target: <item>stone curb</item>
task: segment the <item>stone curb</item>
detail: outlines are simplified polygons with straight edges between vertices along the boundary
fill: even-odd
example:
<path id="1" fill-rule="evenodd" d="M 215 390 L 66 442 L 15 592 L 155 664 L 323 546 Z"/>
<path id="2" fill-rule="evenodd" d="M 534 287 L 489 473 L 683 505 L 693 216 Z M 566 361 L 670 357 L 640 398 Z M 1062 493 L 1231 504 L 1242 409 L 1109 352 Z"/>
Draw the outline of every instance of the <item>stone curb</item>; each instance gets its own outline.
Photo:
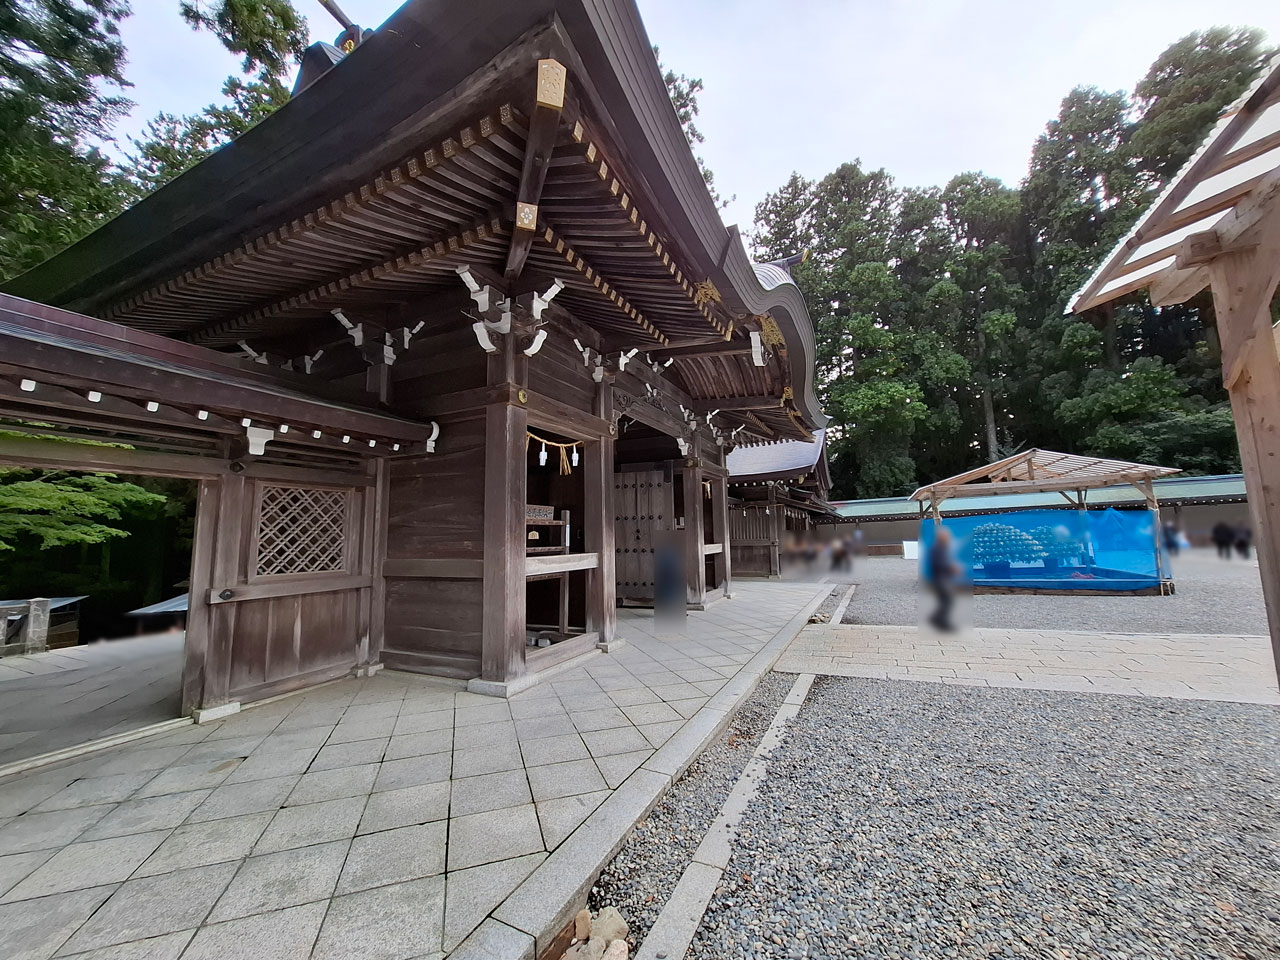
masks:
<path id="1" fill-rule="evenodd" d="M 490 917 L 449 955 L 452 960 L 483 960 L 500 956 L 502 960 L 529 960 L 546 948 L 579 909 L 596 878 L 621 847 L 635 826 L 659 801 L 694 760 L 720 735 L 739 704 L 745 699 L 832 590 L 832 584 L 821 584 L 814 597 L 753 656 L 677 733 L 624 782 L 491 913 Z M 501 954 L 494 952 L 500 942 Z"/>
<path id="2" fill-rule="evenodd" d="M 799 712 L 814 680 L 814 674 L 802 674 L 796 680 L 725 801 L 716 820 L 712 823 L 646 938 L 636 951 L 635 960 L 680 960 L 684 957 L 729 862 L 737 827 L 766 776 L 768 758 L 784 737 L 789 723 Z"/>

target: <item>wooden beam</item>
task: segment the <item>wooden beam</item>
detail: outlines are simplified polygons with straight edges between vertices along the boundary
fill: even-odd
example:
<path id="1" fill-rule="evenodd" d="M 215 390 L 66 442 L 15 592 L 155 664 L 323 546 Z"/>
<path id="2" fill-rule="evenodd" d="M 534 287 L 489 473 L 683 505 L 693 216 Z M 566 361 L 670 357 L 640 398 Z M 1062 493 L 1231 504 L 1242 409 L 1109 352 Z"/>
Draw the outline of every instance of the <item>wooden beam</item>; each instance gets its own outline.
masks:
<path id="1" fill-rule="evenodd" d="M 188 455 L 159 453 L 107 445 L 0 436 L 0 464 L 19 467 L 94 472 L 111 472 L 196 479 L 216 478 L 230 475 L 228 464 L 224 460 Z"/>
<path id="2" fill-rule="evenodd" d="M 537 233 L 538 207 L 552 154 L 554 150 L 565 100 L 567 72 L 564 66 L 553 58 L 538 61 L 534 110 L 531 116 L 514 216 L 514 228 L 509 247 L 504 273 L 506 281 L 513 281 L 520 276 Z"/>
<path id="3" fill-rule="evenodd" d="M 1218 331 L 1222 346 L 1222 361 L 1238 437 L 1250 512 L 1257 531 L 1255 543 L 1277 672 L 1280 676 L 1280 366 L 1270 308 L 1280 276 L 1280 208 L 1273 208 L 1263 223 L 1258 246 L 1217 257 L 1210 266 Z"/>
<path id="4" fill-rule="evenodd" d="M 1150 299 L 1154 306 L 1161 307 L 1184 303 L 1209 285 L 1209 277 L 1207 268 L 1197 266 L 1186 269 L 1171 268 L 1155 276 L 1147 286 Z"/>
<path id="5" fill-rule="evenodd" d="M 696 399 L 692 401 L 694 411 L 701 414 L 705 414 L 717 410 L 723 411 L 748 410 L 767 410 L 780 408 L 782 401 L 780 397 L 765 395 L 759 396 L 715 398 L 709 399 Z"/>
<path id="6" fill-rule="evenodd" d="M 751 354 L 751 344 L 718 339 L 713 341 L 688 344 L 677 343 L 664 348 L 647 351 L 651 359 L 656 362 L 673 357 L 677 359 L 747 355 Z"/>

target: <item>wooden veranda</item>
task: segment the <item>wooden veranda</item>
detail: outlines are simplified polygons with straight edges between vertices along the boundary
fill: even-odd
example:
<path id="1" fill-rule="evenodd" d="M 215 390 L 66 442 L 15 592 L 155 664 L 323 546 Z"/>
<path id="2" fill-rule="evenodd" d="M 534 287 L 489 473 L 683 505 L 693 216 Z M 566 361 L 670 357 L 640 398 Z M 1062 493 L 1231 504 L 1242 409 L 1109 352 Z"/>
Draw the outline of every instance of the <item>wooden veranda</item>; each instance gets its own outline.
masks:
<path id="1" fill-rule="evenodd" d="M 613 644 L 622 565 L 642 582 L 655 536 L 682 538 L 692 606 L 729 593 L 731 578 L 725 454 L 739 444 L 806 440 L 825 423 L 813 390 L 814 333 L 787 263 L 752 264 L 736 231 L 722 225 L 674 112 L 635 6 L 628 0 L 534 0 L 530 2 L 413 0 L 260 125 L 50 261 L 7 285 L 0 312 L 0 419 L 32 437 L 0 441 L 0 463 L 198 477 L 201 487 L 188 640 L 187 707 L 209 709 L 378 664 L 467 679 L 481 692 L 507 694 L 563 661 Z M 127 443 L 127 447 L 56 443 L 50 436 Z"/>
<path id="2" fill-rule="evenodd" d="M 1078 313 L 1093 310 L 1144 289 L 1156 307 L 1185 303 L 1208 288 L 1211 292 L 1225 386 L 1231 399 L 1250 507 L 1258 532 L 1257 553 L 1273 648 L 1280 672 L 1280 356 L 1274 302 L 1280 275 L 1280 61 L 1278 57 L 1225 113 L 1199 149 L 1076 295 L 1069 308 Z"/>

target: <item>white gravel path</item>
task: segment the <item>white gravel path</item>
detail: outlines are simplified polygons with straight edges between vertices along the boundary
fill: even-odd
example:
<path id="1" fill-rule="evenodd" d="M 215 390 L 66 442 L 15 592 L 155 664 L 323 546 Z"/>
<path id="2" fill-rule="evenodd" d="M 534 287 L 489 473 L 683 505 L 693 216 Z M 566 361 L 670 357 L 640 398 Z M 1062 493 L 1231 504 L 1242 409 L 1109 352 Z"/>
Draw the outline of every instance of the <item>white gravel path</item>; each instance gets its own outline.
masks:
<path id="1" fill-rule="evenodd" d="M 774 753 L 758 799 L 743 821 L 733 857 L 688 955 L 689 959 L 818 957 L 892 960 L 989 957 L 1261 960 L 1280 956 L 1280 714 L 1276 707 L 1026 690 L 998 690 L 880 680 L 818 678 L 788 737 Z"/>

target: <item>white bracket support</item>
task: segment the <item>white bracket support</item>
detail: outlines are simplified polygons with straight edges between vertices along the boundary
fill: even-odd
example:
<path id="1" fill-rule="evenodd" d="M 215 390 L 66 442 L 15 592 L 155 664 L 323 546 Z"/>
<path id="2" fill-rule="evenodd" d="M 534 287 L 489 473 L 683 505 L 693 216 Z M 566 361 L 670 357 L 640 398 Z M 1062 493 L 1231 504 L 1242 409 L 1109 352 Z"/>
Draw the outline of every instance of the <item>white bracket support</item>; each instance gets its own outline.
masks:
<path id="1" fill-rule="evenodd" d="M 620 354 L 617 359 L 617 367 L 619 371 L 625 370 L 627 363 L 636 356 L 639 351 L 638 348 L 632 348 L 631 350 Z"/>
<path id="2" fill-rule="evenodd" d="M 425 442 L 425 447 L 427 452 L 431 453 L 435 453 L 435 443 L 440 433 L 440 426 L 435 420 L 431 421 L 432 432 Z"/>
<path id="3" fill-rule="evenodd" d="M 572 342 L 583 358 L 584 362 L 584 366 L 590 366 L 591 348 L 583 345 L 578 338 L 574 338 Z"/>
<path id="4" fill-rule="evenodd" d="M 542 314 L 550 303 L 565 287 L 564 282 L 556 278 L 546 292 L 541 294 L 534 293 L 531 306 L 531 314 L 535 321 L 541 320 Z"/>
<path id="5" fill-rule="evenodd" d="M 492 354 L 498 352 L 498 348 L 491 338 L 488 326 L 482 321 L 478 321 L 472 324 L 472 329 L 479 345 L 487 353 Z"/>
<path id="6" fill-rule="evenodd" d="M 539 352 L 548 336 L 548 331 L 544 328 L 540 328 L 534 335 L 530 345 L 522 351 L 527 356 L 531 357 L 535 355 Z"/>
<path id="7" fill-rule="evenodd" d="M 675 438 L 681 456 L 688 456 L 691 450 L 691 443 L 687 438 Z"/>
<path id="8" fill-rule="evenodd" d="M 237 344 L 247 355 L 253 362 L 264 364 L 268 364 L 270 359 L 264 354 L 256 351 L 248 345 L 245 340 L 238 340 Z"/>
<path id="9" fill-rule="evenodd" d="M 264 454 L 266 443 L 275 437 L 275 430 L 269 428 L 247 425 L 245 429 L 249 447 L 249 454 L 253 456 L 260 456 Z"/>
<path id="10" fill-rule="evenodd" d="M 464 265 L 454 268 L 466 286 L 479 311 L 484 314 L 490 307 L 492 288 L 487 284 L 482 286 L 471 274 L 469 265 Z"/>
<path id="11" fill-rule="evenodd" d="M 364 343 L 364 336 L 363 325 L 354 323 L 347 318 L 341 308 L 334 307 L 330 312 L 337 319 L 347 332 L 356 347 L 362 347 Z"/>
<path id="12" fill-rule="evenodd" d="M 753 364 L 758 367 L 765 366 L 769 357 L 765 350 L 761 332 L 759 331 L 749 331 L 749 337 L 751 344 L 751 353 Z"/>

